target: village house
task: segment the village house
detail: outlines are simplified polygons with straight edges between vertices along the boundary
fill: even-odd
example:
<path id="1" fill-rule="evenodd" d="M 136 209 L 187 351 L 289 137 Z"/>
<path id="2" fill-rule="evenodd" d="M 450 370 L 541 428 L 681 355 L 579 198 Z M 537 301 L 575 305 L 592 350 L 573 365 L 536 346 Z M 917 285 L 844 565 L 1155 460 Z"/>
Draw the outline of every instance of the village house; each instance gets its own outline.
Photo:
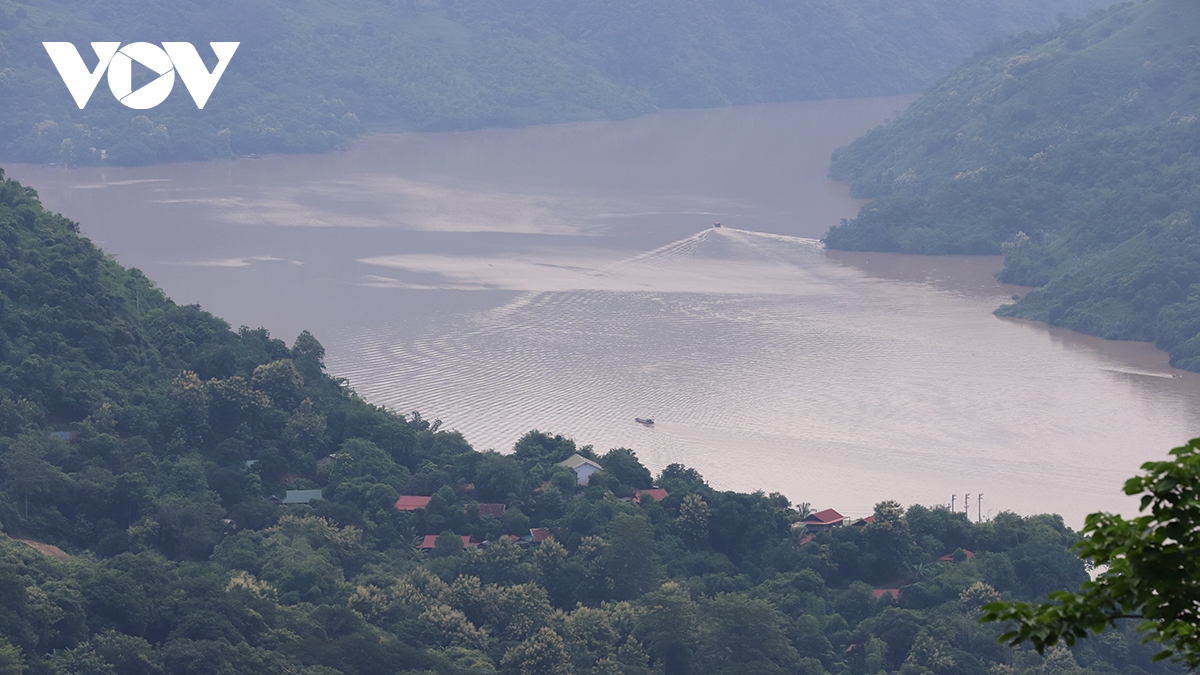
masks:
<path id="1" fill-rule="evenodd" d="M 602 471 L 603 467 L 594 461 L 582 456 L 583 455 L 575 454 L 567 459 L 557 464 L 571 469 L 576 472 L 578 485 L 586 486 L 589 482 L 590 476 L 597 472 Z"/>
<path id="2" fill-rule="evenodd" d="M 520 539 L 528 545 L 543 543 L 542 542 L 546 539 L 552 536 L 549 528 L 540 527 L 530 529 L 530 534 Z"/>
<path id="3" fill-rule="evenodd" d="M 311 490 L 287 490 L 283 499 L 273 498 L 273 500 L 278 500 L 278 503 L 287 504 L 307 504 L 313 501 L 320 501 L 324 500 L 322 490 L 317 489 Z"/>
<path id="4" fill-rule="evenodd" d="M 643 498 L 649 498 L 656 502 L 660 502 L 667 498 L 669 494 L 667 490 L 662 488 L 653 488 L 649 489 L 638 489 L 633 498 L 633 502 L 639 504 L 641 503 Z"/>
<path id="5" fill-rule="evenodd" d="M 404 495 L 399 497 L 395 504 L 396 509 L 402 511 L 413 511 L 426 508 L 431 498 L 428 496 Z"/>
<path id="6" fill-rule="evenodd" d="M 425 535 L 418 545 L 418 550 L 425 551 L 433 550 L 436 546 L 436 541 L 439 535 Z M 465 549 L 477 546 L 470 541 L 470 535 L 461 535 L 462 546 Z"/>
<path id="7" fill-rule="evenodd" d="M 846 518 L 834 509 L 826 509 L 821 511 L 812 513 L 792 525 L 793 529 L 799 529 L 803 528 L 809 532 L 817 532 L 839 527 L 845 524 Z"/>

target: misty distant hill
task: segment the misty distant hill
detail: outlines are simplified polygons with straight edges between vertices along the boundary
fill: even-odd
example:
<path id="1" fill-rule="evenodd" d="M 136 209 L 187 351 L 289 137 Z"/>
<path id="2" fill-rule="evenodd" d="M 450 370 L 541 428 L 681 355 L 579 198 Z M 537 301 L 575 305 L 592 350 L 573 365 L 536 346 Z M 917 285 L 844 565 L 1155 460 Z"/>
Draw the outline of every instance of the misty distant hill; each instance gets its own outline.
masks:
<path id="1" fill-rule="evenodd" d="M 922 89 L 989 40 L 1026 30 L 1051 28 L 1058 14 L 1079 15 L 1107 0 L 701 0 L 614 1 L 372 0 L 361 2 L 254 0 L 209 3 L 57 0 L 34 3 L 0 0 L 0 158 L 21 161 L 74 164 L 133 164 L 226 157 L 240 154 L 329 150 L 367 129 L 448 130 L 634 116 L 658 109 L 907 93 Z M 43 41 L 73 41 L 90 60 L 88 41 L 192 41 L 207 55 L 209 41 L 241 41 L 241 46 L 206 109 L 198 112 L 180 86 L 165 103 L 143 114 L 116 103 L 102 80 L 85 112 L 77 110 L 41 45 Z"/>
<path id="2" fill-rule="evenodd" d="M 835 154 L 832 175 L 850 182 L 856 196 L 877 198 L 853 221 L 829 232 L 825 242 L 832 248 L 942 254 L 1006 254 L 1002 281 L 1042 287 L 1000 313 L 1037 319 L 1108 338 L 1150 340 L 1171 352 L 1174 365 L 1200 371 L 1200 187 L 1200 10 L 1200 4 L 1189 0 L 1151 0 L 1143 4 L 1128 3 L 1042 36 L 1025 36 L 984 51 L 935 85 L 904 114 Z"/>

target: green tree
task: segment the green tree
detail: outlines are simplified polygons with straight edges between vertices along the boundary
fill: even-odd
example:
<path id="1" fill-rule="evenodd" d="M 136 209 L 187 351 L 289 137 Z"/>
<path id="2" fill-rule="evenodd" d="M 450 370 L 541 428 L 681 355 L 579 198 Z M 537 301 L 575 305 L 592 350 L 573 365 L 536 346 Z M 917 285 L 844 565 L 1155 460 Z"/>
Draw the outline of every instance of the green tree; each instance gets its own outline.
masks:
<path id="1" fill-rule="evenodd" d="M 885 658 L 888 672 L 899 668 L 912 648 L 918 634 L 922 629 L 923 618 L 920 613 L 911 610 L 894 607 L 888 607 L 879 614 L 864 621 L 860 628 L 881 639 L 886 643 Z"/>
<path id="2" fill-rule="evenodd" d="M 608 525 L 605 536 L 608 546 L 603 554 L 602 563 L 606 575 L 611 580 L 614 596 L 618 599 L 630 599 L 635 598 L 653 587 L 660 573 L 657 557 L 654 551 L 654 534 L 652 526 L 644 517 L 619 513 Z"/>
<path id="3" fill-rule="evenodd" d="M 327 440 L 327 428 L 326 417 L 318 411 L 312 401 L 306 398 L 300 404 L 290 417 L 281 437 L 285 447 L 294 455 L 308 454 L 315 455 L 323 448 Z"/>
<path id="4" fill-rule="evenodd" d="M 865 672 L 869 675 L 876 675 L 886 672 L 886 663 L 884 658 L 887 648 L 886 643 L 878 637 L 872 636 L 867 642 L 864 647 L 865 656 L 864 661 L 864 666 Z"/>
<path id="5" fill-rule="evenodd" d="M 507 651 L 502 657 L 501 664 L 515 670 L 522 675 L 571 675 L 574 671 L 562 637 L 549 628 L 542 628 L 532 636 Z"/>
<path id="6" fill-rule="evenodd" d="M 299 403 L 301 390 L 304 384 L 304 379 L 291 359 L 282 359 L 258 366 L 254 370 L 251 383 L 254 388 L 268 395 L 275 407 L 285 410 L 292 410 Z"/>
<path id="7" fill-rule="evenodd" d="M 319 379 L 324 370 L 325 349 L 317 339 L 307 330 L 303 330 L 296 339 L 291 350 L 291 356 L 296 366 L 306 381 L 311 380 L 315 381 Z"/>
<path id="8" fill-rule="evenodd" d="M 466 648 L 483 650 L 487 648 L 488 638 L 486 632 L 482 631 L 473 625 L 462 612 L 445 605 L 433 605 L 427 609 L 419 616 L 419 620 L 430 630 L 432 641 L 448 646 L 457 646 Z"/>
<path id="9" fill-rule="evenodd" d="M 689 468 L 677 463 L 673 463 L 664 468 L 660 474 L 658 484 L 670 492 L 703 491 L 707 489 L 707 485 L 699 472 L 694 469 Z"/>
<path id="10" fill-rule="evenodd" d="M 525 474 L 519 462 L 510 457 L 491 451 L 481 453 L 476 469 L 475 487 L 477 496 L 481 502 L 504 502 L 512 495 L 520 493 L 524 480 Z"/>
<path id="11" fill-rule="evenodd" d="M 663 664 L 664 673 L 672 675 L 690 672 L 691 657 L 697 643 L 698 609 L 686 589 L 675 582 L 667 582 L 658 589 L 644 595 L 639 602 L 645 610 L 638 619 L 634 632 L 646 646 L 655 660 Z"/>
<path id="12" fill-rule="evenodd" d="M 313 516 L 284 515 L 278 524 L 265 531 L 260 552 L 255 556 L 261 564 L 261 578 L 277 588 L 285 598 L 292 592 L 296 598 L 315 602 L 329 597 L 344 582 L 346 571 L 354 569 L 363 553 L 360 530 L 351 526 L 339 527 L 327 519 Z"/>
<path id="13" fill-rule="evenodd" d="M 20 648 L 10 643 L 4 637 L 0 636 L 0 675 L 21 675 L 25 670 L 24 659 Z"/>
<path id="14" fill-rule="evenodd" d="M 56 493 L 66 489 L 71 483 L 70 478 L 57 467 L 44 459 L 47 450 L 46 443 L 36 431 L 21 437 L 8 452 L 0 456 L 0 465 L 9 491 L 21 504 L 23 518 L 30 520 L 29 503 L 31 496 L 36 500 L 51 500 Z M 35 509 L 34 518 L 38 515 Z"/>
<path id="15" fill-rule="evenodd" d="M 787 637 L 784 627 L 786 620 L 776 607 L 766 600 L 752 598 L 736 593 L 721 593 L 701 605 L 702 621 L 702 638 L 701 655 L 709 672 L 734 674 L 748 671 L 766 673 L 785 673 L 794 671 L 799 655 Z"/>
<path id="16" fill-rule="evenodd" d="M 599 460 L 605 471 L 610 472 L 621 484 L 638 489 L 652 488 L 653 482 L 651 473 L 638 459 L 634 451 L 626 448 L 614 448 L 605 453 Z"/>
<path id="17" fill-rule="evenodd" d="M 584 669 L 611 655 L 620 636 L 611 624 L 610 614 L 607 610 L 580 606 L 565 619 L 564 633 L 567 648 L 577 669 Z"/>
<path id="18" fill-rule="evenodd" d="M 1088 515 L 1082 533 L 1087 537 L 1074 546 L 1080 557 L 1106 569 L 1093 581 L 1084 582 L 1078 592 L 1060 591 L 1050 593 L 1048 603 L 995 602 L 984 605 L 983 622 L 1008 621 L 1016 624 L 999 638 L 1014 646 L 1028 641 L 1040 654 L 1061 641 L 1072 646 L 1077 640 L 1115 626 L 1120 619 L 1141 619 L 1137 629 L 1161 648 L 1155 660 L 1176 657 L 1192 668 L 1200 667 L 1200 527 L 1200 437 L 1172 450 L 1173 460 L 1142 464 L 1143 474 L 1127 481 L 1123 489 L 1128 496 L 1141 494 L 1140 511 L 1145 514 L 1132 519 L 1101 512 Z"/>
<path id="19" fill-rule="evenodd" d="M 434 550 L 429 554 L 433 557 L 448 557 L 461 554 L 464 550 L 464 548 L 461 536 L 456 534 L 452 531 L 446 530 L 436 537 Z"/>
<path id="20" fill-rule="evenodd" d="M 537 430 L 533 430 L 522 436 L 514 446 L 514 457 L 528 467 L 540 464 L 544 465 L 557 463 L 568 458 L 577 451 L 574 441 L 559 435 L 551 436 Z"/>
<path id="21" fill-rule="evenodd" d="M 568 552 L 555 538 L 551 537 L 544 540 L 534 551 L 532 556 L 539 583 L 547 590 L 550 599 L 555 606 L 562 607 L 569 606 L 578 593 L 577 583 L 568 566 Z"/>
<path id="22" fill-rule="evenodd" d="M 203 443 L 203 437 L 209 430 L 209 412 L 208 407 L 209 397 L 207 388 L 195 372 L 185 371 L 176 378 L 171 389 L 172 407 L 170 421 L 174 430 L 173 439 L 185 446 L 198 447 Z"/>
<path id="23" fill-rule="evenodd" d="M 535 637 L 538 631 L 548 626 L 554 616 L 554 611 L 550 604 L 546 591 L 536 584 L 526 583 L 503 588 L 497 597 L 497 614 L 501 628 L 500 635 L 506 639 L 520 641 Z"/>
<path id="24" fill-rule="evenodd" d="M 680 535 L 688 544 L 695 545 L 707 542 L 709 534 L 709 521 L 711 513 L 707 503 L 696 493 L 685 495 L 679 509 L 679 514 L 675 524 Z"/>
<path id="25" fill-rule="evenodd" d="M 874 509 L 874 520 L 864 528 L 865 553 L 863 565 L 874 581 L 882 583 L 893 582 L 906 573 L 916 551 L 903 510 L 899 503 L 891 500 L 877 503 Z"/>
<path id="26" fill-rule="evenodd" d="M 211 492 L 203 492 L 192 496 L 170 495 L 155 501 L 153 518 L 148 522 L 153 536 L 144 542 L 152 544 L 173 558 L 206 559 L 220 538 L 222 529 L 221 520 L 225 513 L 220 506 L 217 496 Z"/>
<path id="27" fill-rule="evenodd" d="M 408 471 L 402 466 L 395 463 L 386 452 L 370 441 L 359 438 L 351 438 L 343 443 L 330 470 L 330 484 L 334 486 L 355 479 L 368 479 L 373 483 L 383 483 L 389 485 L 398 491 L 403 488 L 409 477 Z"/>
<path id="28" fill-rule="evenodd" d="M 208 380 L 207 385 L 209 418 L 214 432 L 219 437 L 227 437 L 233 435 L 240 424 L 253 422 L 271 403 L 270 399 L 262 392 L 255 389 L 239 374 L 228 378 Z"/>
<path id="29" fill-rule="evenodd" d="M 940 675 L 950 675 L 956 672 L 957 663 L 951 647 L 943 641 L 932 636 L 923 629 L 917 636 L 905 662 L 902 672 L 911 670 L 915 673 L 931 671 Z M 918 666 L 917 670 L 911 667 Z"/>

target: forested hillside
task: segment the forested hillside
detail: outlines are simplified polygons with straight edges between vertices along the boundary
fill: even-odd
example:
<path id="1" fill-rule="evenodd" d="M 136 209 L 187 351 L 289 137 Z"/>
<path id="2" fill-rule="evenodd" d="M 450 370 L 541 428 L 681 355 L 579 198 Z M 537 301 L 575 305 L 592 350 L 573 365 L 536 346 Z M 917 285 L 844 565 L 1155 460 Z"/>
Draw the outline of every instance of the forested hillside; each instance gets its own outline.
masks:
<path id="1" fill-rule="evenodd" d="M 1200 173 L 1200 4 L 1183 0 L 1154 0 L 1141 4 L 1126 4 L 1044 35 L 1019 37 L 980 53 L 929 90 L 908 112 L 835 154 L 832 174 L 851 183 L 854 195 L 875 198 L 853 221 L 831 230 L 824 241 L 831 248 L 937 254 L 1005 254 L 1002 281 L 1041 287 L 999 313 L 1036 319 L 1108 338 L 1155 341 L 1179 368 L 1200 369 Z"/>
<path id="2" fill-rule="evenodd" d="M 1078 15 L 1108 0 L 923 0 L 899 3 L 882 0 L 693 0 L 631 1 L 370 0 L 366 2 L 251 0 L 210 3 L 58 0 L 39 2 L 0 0 L 0 157 L 16 161 L 71 164 L 139 164 L 273 152 L 324 151 L 367 129 L 445 130 L 634 116 L 657 109 L 907 93 L 920 90 L 989 40 L 1024 30 L 1050 28 L 1059 13 Z M 90 41 L 192 41 L 207 55 L 209 41 L 241 41 L 239 50 L 205 110 L 198 111 L 179 85 L 167 102 L 143 114 L 116 103 L 103 80 L 84 112 L 76 108 L 42 47 L 42 41 L 73 41 L 91 65 Z"/>
<path id="3" fill-rule="evenodd" d="M 694 470 L 671 464 L 655 480 L 630 449 L 595 450 L 559 436 L 530 431 L 509 454 L 475 451 L 440 423 L 371 406 L 323 370 L 323 348 L 306 332 L 290 348 L 261 329 L 236 330 L 195 306 L 176 306 L 136 270 L 124 269 L 77 234 L 76 224 L 43 210 L 32 190 L 0 176 L 0 588 L 0 673 L 119 675 L 482 673 L 544 674 L 675 673 L 1017 674 L 1176 673 L 1174 664 L 1154 664 L 1129 627 L 1074 649 L 1039 655 L 997 645 L 1001 626 L 977 624 L 981 604 L 997 598 L 1035 599 L 1086 580 L 1085 566 L 1069 549 L 1077 537 L 1056 517 L 1003 515 L 975 524 L 960 512 L 881 501 L 870 521 L 839 527 L 797 524 L 811 510 L 782 496 L 715 491 Z M 574 471 L 557 463 L 577 453 L 604 467 L 583 487 Z"/>

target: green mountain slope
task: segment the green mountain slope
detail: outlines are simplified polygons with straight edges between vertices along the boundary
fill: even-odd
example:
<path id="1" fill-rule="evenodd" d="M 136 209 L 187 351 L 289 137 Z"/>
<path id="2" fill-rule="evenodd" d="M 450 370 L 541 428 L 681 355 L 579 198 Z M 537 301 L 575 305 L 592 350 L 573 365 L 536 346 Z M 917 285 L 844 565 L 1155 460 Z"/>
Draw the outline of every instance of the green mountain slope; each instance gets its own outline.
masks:
<path id="1" fill-rule="evenodd" d="M 179 675 L 607 674 L 876 673 L 1180 673 L 1178 666 L 1152 663 L 1129 625 L 1073 650 L 1040 655 L 997 645 L 1000 626 L 977 624 L 980 604 L 999 597 L 1033 599 L 1088 578 L 1069 546 L 1078 538 L 1056 517 L 1003 515 L 975 524 L 962 513 L 882 502 L 871 524 L 806 534 L 792 526 L 802 515 L 784 496 L 715 491 L 695 471 L 672 464 L 657 479 L 663 501 L 628 499 L 653 480 L 630 449 L 598 454 L 563 437 L 530 431 L 508 455 L 477 451 L 437 423 L 371 406 L 323 370 L 321 345 L 306 332 L 290 348 L 261 329 L 236 330 L 195 306 L 176 306 L 136 270 L 124 269 L 77 234 L 76 224 L 42 209 L 33 191 L 0 178 L 0 674 Z M 605 467 L 581 487 L 574 472 L 555 464 L 578 451 Z M 402 512 L 394 506 L 401 494 L 428 497 L 423 509 Z M 282 505 L 270 497 L 302 490 L 318 500 Z M 874 588 L 900 589 L 878 599 Z"/>
<path id="2" fill-rule="evenodd" d="M 919 90 L 990 39 L 1023 30 L 1048 28 L 1059 13 L 1079 14 L 1107 0 L 921 0 L 917 2 L 803 0 L 595 1 L 404 0 L 339 3 L 322 0 L 149 4 L 141 0 L 99 3 L 65 0 L 32 3 L 0 0 L 0 156 L 17 161 L 80 164 L 131 164 L 226 157 L 236 154 L 328 150 L 367 128 L 445 130 L 634 116 L 662 108 L 896 94 Z M 102 81 L 85 112 L 76 108 L 41 46 L 41 41 L 70 41 L 82 48 L 94 41 L 194 41 L 206 53 L 208 41 L 241 41 L 241 46 L 205 111 L 197 111 L 180 88 L 162 105 L 142 115 L 115 102 Z"/>
<path id="3" fill-rule="evenodd" d="M 851 183 L 854 195 L 876 198 L 852 221 L 829 231 L 825 242 L 832 248 L 938 254 L 1006 254 L 1002 281 L 1041 287 L 999 313 L 1041 320 L 1108 338 L 1148 340 L 1171 352 L 1174 365 L 1200 371 L 1200 255 L 1196 231 L 1200 218 L 1200 32 L 1200 5 L 1184 0 L 1153 0 L 1124 5 L 1045 35 L 1020 37 L 979 54 L 933 87 L 898 119 L 871 132 L 834 156 L 833 176 Z"/>

